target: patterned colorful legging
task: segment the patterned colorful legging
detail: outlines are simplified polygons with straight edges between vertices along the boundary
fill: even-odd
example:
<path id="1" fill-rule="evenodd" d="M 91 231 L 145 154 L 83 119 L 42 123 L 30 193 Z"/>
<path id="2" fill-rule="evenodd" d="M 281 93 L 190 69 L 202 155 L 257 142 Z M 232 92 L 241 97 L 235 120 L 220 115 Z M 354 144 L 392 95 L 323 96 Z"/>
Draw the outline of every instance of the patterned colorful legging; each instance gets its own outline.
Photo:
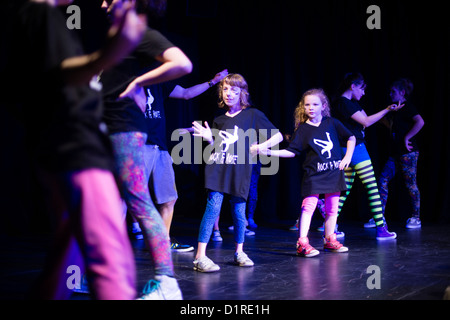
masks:
<path id="1" fill-rule="evenodd" d="M 388 187 L 389 183 L 396 173 L 396 169 L 400 168 L 407 188 L 410 196 L 413 208 L 413 212 L 412 216 L 416 218 L 420 218 L 420 192 L 417 185 L 417 165 L 419 154 L 419 152 L 412 152 L 393 159 L 395 158 L 390 157 L 384 167 L 379 179 L 381 200 L 384 209 L 386 206 L 388 195 Z"/>
<path id="2" fill-rule="evenodd" d="M 149 173 L 145 168 L 144 155 L 144 148 L 147 137 L 146 133 L 138 132 L 124 132 L 110 135 L 113 147 L 122 195 L 130 212 L 138 222 L 142 230 L 145 240 L 150 251 L 155 268 L 155 275 L 162 275 L 173 276 L 174 274 L 170 245 L 167 231 L 160 214 L 152 201 L 148 187 Z"/>

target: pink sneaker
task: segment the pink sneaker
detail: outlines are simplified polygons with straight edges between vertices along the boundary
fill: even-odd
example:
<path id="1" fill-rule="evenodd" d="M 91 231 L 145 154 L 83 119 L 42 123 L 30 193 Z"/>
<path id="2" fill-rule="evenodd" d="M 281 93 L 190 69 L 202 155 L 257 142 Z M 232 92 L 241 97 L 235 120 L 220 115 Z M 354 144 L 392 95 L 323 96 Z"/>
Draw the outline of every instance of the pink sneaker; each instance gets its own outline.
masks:
<path id="1" fill-rule="evenodd" d="M 328 237 L 324 237 L 324 250 L 326 251 L 338 253 L 347 252 L 348 250 L 348 248 L 344 246 L 338 241 L 336 239 L 336 234 L 334 233 Z"/>
<path id="2" fill-rule="evenodd" d="M 311 257 L 315 256 L 319 254 L 319 251 L 317 250 L 309 244 L 309 239 L 306 237 L 301 237 L 303 238 L 299 238 L 297 242 L 297 255 L 305 257 Z"/>

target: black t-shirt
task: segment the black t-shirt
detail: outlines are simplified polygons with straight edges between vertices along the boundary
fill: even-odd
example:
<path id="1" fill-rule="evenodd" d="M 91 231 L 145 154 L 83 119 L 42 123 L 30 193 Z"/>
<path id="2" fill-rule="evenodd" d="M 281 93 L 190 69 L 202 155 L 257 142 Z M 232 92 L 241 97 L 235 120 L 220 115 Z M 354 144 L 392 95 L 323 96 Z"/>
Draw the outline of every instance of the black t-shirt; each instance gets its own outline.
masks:
<path id="1" fill-rule="evenodd" d="M 250 150 L 250 146 L 260 138 L 265 141 L 278 131 L 262 112 L 254 108 L 246 108 L 234 117 L 227 116 L 226 114 L 215 118 L 211 128 L 213 132 L 214 140 L 213 149 L 207 162 L 205 169 L 205 187 L 211 190 L 221 192 L 245 199 L 247 199 L 249 191 L 253 162 L 256 163 L 256 158 L 251 161 Z"/>
<path id="2" fill-rule="evenodd" d="M 331 193 L 348 190 L 345 182 L 344 171 L 339 170 L 339 165 L 343 157 L 341 146 L 346 146 L 349 137 L 353 135 L 341 122 L 336 119 L 328 117 L 323 117 L 321 124 L 317 127 L 306 123 L 300 124 L 293 137 L 287 149 L 297 155 L 303 152 L 307 153 L 303 165 L 304 172 L 302 184 L 302 196 L 305 197 L 314 194 L 322 194 Z"/>
<path id="3" fill-rule="evenodd" d="M 351 118 L 352 115 L 359 111 L 362 111 L 363 109 L 358 103 L 357 101 L 351 100 L 341 96 L 335 102 L 332 108 L 332 115 L 344 124 L 346 128 L 352 132 L 356 139 L 356 145 L 358 145 L 365 142 L 364 126 L 359 123 Z"/>
<path id="4" fill-rule="evenodd" d="M 127 98 L 118 100 L 119 96 L 135 78 L 153 69 L 159 65 L 156 58 L 169 48 L 175 46 L 159 32 L 153 29 L 148 28 L 144 34 L 143 38 L 135 50 L 119 64 L 108 70 L 103 72 L 101 76 L 105 105 L 104 120 L 108 126 L 109 132 L 111 133 L 139 131 L 140 132 L 148 132 L 148 127 L 144 114 L 131 98 Z"/>
<path id="5" fill-rule="evenodd" d="M 391 137 L 394 143 L 390 143 L 390 151 L 391 155 L 397 156 L 405 154 L 412 152 L 418 151 L 418 148 L 416 136 L 409 140 L 412 143 L 413 149 L 410 151 L 407 150 L 405 146 L 404 138 L 409 131 L 410 131 L 414 124 L 413 118 L 417 115 L 420 115 L 415 105 L 407 101 L 406 100 L 404 107 L 399 110 L 395 112 L 391 112 L 387 115 L 387 119 L 392 121 Z"/>
<path id="6" fill-rule="evenodd" d="M 2 56 L 6 54 L 8 60 L 1 61 L 2 76 L 8 80 L 4 83 L 5 97 L 1 103 L 24 120 L 28 149 L 42 167 L 57 172 L 90 168 L 112 169 L 112 154 L 108 138 L 104 132 L 106 128 L 101 122 L 103 107 L 100 93 L 88 84 L 75 86 L 64 84 L 60 71 L 60 63 L 67 58 L 83 54 L 83 49 L 75 31 L 70 31 L 66 26 L 66 18 L 59 9 L 51 7 L 45 3 L 25 2 L 15 2 L 16 7 L 2 12 L 2 19 L 6 14 L 11 23 L 7 30 L 2 28 L 2 33 L 7 32 L 10 43 L 3 43 L 2 48 Z"/>
<path id="7" fill-rule="evenodd" d="M 159 84 L 153 85 L 145 88 L 147 99 L 147 108 L 145 114 L 145 118 L 147 126 L 147 133 L 148 135 L 146 144 L 159 146 L 160 150 L 168 150 L 166 138 L 166 121 L 164 103 L 174 89 L 176 85 L 174 82 L 167 82 Z"/>

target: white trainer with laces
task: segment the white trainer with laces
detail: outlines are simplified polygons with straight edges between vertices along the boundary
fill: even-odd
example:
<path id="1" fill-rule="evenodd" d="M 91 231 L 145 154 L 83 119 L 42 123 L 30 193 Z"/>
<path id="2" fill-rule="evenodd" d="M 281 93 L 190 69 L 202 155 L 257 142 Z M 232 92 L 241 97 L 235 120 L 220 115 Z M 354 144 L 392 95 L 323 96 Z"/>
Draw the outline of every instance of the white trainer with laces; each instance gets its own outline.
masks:
<path id="1" fill-rule="evenodd" d="M 182 294 L 176 279 L 165 275 L 156 275 L 154 280 L 150 280 L 146 285 L 143 290 L 143 295 L 136 300 L 183 300 Z"/>
<path id="2" fill-rule="evenodd" d="M 247 267 L 254 266 L 254 262 L 248 257 L 246 253 L 242 252 L 238 252 L 240 253 L 235 253 L 234 258 L 235 263 L 240 266 L 243 267 Z"/>
<path id="3" fill-rule="evenodd" d="M 193 261 L 194 265 L 194 269 L 195 271 L 204 272 L 214 272 L 220 270 L 220 267 L 212 261 L 212 260 L 205 256 L 202 257 L 197 259 Z"/>

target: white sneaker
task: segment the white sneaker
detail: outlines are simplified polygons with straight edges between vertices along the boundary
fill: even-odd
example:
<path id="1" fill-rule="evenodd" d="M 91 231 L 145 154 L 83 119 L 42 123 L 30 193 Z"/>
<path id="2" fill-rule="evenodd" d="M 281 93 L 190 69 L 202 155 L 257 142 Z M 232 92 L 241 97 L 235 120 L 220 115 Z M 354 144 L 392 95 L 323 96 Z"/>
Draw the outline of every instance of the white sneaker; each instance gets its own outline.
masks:
<path id="1" fill-rule="evenodd" d="M 176 279 L 165 275 L 157 275 L 154 280 L 150 280 L 145 286 L 143 291 L 143 295 L 136 300 L 182 300 L 182 294 Z"/>
<path id="2" fill-rule="evenodd" d="M 193 261 L 194 265 L 194 269 L 195 271 L 204 272 L 214 272 L 220 270 L 220 267 L 216 264 L 210 259 L 208 257 L 204 256 L 205 257 L 202 257 Z"/>
<path id="3" fill-rule="evenodd" d="M 248 257 L 246 253 L 242 252 L 238 252 L 240 253 L 235 253 L 234 258 L 235 263 L 242 267 L 247 267 L 254 266 L 254 262 Z"/>
<path id="4" fill-rule="evenodd" d="M 421 228 L 421 222 L 420 218 L 419 218 L 412 217 L 408 219 L 406 224 L 406 228 L 410 229 L 414 229 Z"/>

